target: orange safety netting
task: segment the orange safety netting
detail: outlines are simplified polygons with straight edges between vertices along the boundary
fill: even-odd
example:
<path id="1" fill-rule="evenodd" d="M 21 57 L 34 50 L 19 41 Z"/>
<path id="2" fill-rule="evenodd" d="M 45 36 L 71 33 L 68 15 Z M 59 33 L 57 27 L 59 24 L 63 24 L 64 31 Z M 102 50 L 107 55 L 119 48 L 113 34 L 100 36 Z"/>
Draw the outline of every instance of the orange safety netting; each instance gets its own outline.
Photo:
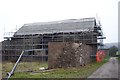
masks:
<path id="1" fill-rule="evenodd" d="M 96 57 L 96 61 L 99 62 L 103 61 L 105 57 L 105 52 L 103 50 L 99 50 L 98 52 L 97 50 Z"/>

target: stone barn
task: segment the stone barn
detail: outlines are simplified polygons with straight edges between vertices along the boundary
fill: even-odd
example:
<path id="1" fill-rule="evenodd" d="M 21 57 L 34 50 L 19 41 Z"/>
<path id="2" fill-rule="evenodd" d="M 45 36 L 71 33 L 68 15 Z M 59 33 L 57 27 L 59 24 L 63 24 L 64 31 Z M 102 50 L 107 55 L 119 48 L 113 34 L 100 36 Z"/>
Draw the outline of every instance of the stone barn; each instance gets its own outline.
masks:
<path id="1" fill-rule="evenodd" d="M 72 49 L 74 50 L 69 52 L 72 53 L 77 50 L 70 46 L 73 45 L 74 44 L 78 44 L 82 43 L 82 44 L 80 48 L 79 46 L 78 48 L 78 52 L 81 48 L 82 49 L 81 47 L 89 47 L 87 52 L 90 52 L 87 54 L 94 55 L 95 55 L 97 50 L 97 46 L 101 43 L 98 43 L 98 39 L 102 39 L 102 33 L 101 26 L 97 23 L 95 18 L 83 18 L 81 19 L 71 19 L 58 21 L 48 22 L 33 23 L 25 24 L 17 31 L 16 31 L 12 37 L 4 37 L 5 40 L 2 43 L 2 57 L 3 61 L 16 61 L 23 50 L 25 53 L 22 58 L 24 58 L 21 60 L 36 61 L 48 61 L 49 49 L 49 48 L 52 49 L 52 45 L 54 46 L 58 46 L 55 48 L 55 51 L 59 46 L 56 44 L 64 45 L 64 47 L 59 48 L 62 49 L 63 53 L 62 53 L 61 52 L 61 57 L 65 57 L 62 54 L 65 53 L 65 51 L 69 51 L 70 50 Z M 55 54 L 55 52 L 51 53 L 51 51 L 50 50 L 50 55 L 54 54 L 55 55 L 60 54 L 58 53 Z M 66 50 L 67 48 L 66 46 L 69 45 L 70 48 L 68 48 L 69 50 Z M 67 52 L 65 56 L 70 55 L 68 52 Z M 49 42 L 55 42 L 55 44 L 54 44 Z M 47 46 L 51 46 L 51 48 L 49 47 Z M 50 44 L 50 45 L 47 44 L 51 43 Z M 69 44 L 70 41 L 70 45 Z M 84 48 L 86 49 L 88 48 Z M 60 58 L 59 56 L 58 58 Z"/>

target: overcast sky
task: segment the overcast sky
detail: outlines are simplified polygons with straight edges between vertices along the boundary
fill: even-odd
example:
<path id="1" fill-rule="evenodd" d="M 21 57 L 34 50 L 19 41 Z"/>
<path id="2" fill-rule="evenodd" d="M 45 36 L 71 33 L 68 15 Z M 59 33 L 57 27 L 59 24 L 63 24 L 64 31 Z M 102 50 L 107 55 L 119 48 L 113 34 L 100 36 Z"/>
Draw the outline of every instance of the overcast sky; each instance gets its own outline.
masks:
<path id="1" fill-rule="evenodd" d="M 42 22 L 54 21 L 58 20 L 71 19 L 75 19 L 91 17 L 96 17 L 97 14 L 97 18 L 99 18 L 101 22 L 103 31 L 106 38 L 103 43 L 116 42 L 118 41 L 118 1 L 120 0 L 0 0 L 0 41 L 2 41 L 3 40 L 4 32 L 8 32 L 15 31 L 16 25 L 18 30 L 22 25 L 27 23 Z"/>

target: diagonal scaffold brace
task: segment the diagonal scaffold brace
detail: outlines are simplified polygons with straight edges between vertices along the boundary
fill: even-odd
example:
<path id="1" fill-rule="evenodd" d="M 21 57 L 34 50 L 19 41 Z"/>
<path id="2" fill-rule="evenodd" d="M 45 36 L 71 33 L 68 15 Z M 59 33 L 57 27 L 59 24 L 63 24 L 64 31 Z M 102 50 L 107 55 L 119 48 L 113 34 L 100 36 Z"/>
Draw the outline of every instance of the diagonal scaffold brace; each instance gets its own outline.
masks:
<path id="1" fill-rule="evenodd" d="M 17 65 L 21 59 L 22 56 L 24 52 L 23 50 L 19 57 L 17 61 L 9 74 L 9 72 L 7 73 L 8 77 L 7 75 L 7 80 L 13 75 L 15 70 L 17 66 Z"/>

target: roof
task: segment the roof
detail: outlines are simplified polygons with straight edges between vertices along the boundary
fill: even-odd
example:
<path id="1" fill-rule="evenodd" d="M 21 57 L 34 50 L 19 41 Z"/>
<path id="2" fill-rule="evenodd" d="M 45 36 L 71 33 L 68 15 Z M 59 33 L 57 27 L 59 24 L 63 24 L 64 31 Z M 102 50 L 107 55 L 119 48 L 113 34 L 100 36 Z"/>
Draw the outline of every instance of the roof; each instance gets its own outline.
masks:
<path id="1" fill-rule="evenodd" d="M 83 18 L 81 19 L 71 19 L 58 21 L 46 22 L 32 23 L 28 24 L 24 24 L 14 35 L 23 35 L 38 34 L 53 33 L 62 32 L 66 32 L 81 31 L 85 31 L 91 29 L 93 29 L 95 25 L 95 18 Z"/>

